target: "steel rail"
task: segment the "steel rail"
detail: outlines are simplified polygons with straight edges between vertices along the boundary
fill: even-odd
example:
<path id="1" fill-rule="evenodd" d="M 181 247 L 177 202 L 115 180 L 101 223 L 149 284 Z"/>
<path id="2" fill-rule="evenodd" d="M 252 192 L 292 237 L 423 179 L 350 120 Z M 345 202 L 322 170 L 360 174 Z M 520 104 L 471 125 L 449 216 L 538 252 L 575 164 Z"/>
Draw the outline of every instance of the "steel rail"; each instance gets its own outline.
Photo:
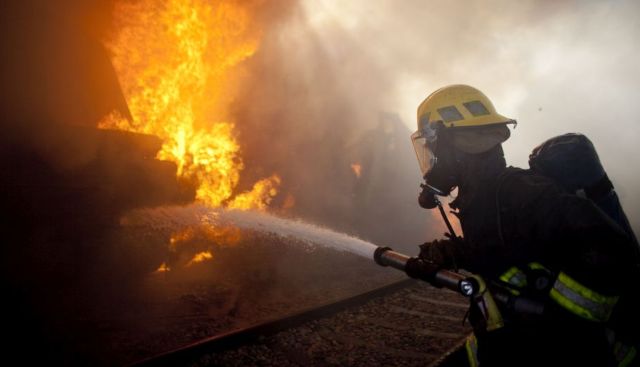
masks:
<path id="1" fill-rule="evenodd" d="M 331 316 L 343 310 L 361 305 L 373 299 L 393 293 L 417 282 L 413 279 L 405 279 L 357 295 L 309 309 L 280 318 L 268 321 L 252 326 L 223 333 L 144 359 L 135 362 L 129 365 L 133 367 L 169 366 L 184 365 L 194 362 L 200 357 L 207 354 L 233 349 L 243 345 L 250 344 L 257 341 L 260 337 L 273 335 L 281 331 L 295 327 L 311 321 Z"/>

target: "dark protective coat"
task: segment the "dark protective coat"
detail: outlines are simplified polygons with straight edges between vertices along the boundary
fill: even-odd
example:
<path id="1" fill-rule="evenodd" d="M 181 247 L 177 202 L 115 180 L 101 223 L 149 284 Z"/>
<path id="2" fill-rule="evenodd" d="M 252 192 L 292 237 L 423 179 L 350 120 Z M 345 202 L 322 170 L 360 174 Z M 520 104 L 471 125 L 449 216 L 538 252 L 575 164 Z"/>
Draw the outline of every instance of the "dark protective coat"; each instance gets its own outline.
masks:
<path id="1" fill-rule="evenodd" d="M 495 281 L 512 266 L 524 267 L 531 262 L 539 262 L 556 274 L 563 271 L 586 286 L 604 295 L 621 295 L 637 276 L 634 272 L 638 251 L 624 232 L 589 200 L 567 193 L 548 178 L 526 170 L 494 165 L 482 167 L 468 176 L 470 184 L 460 186 L 460 195 L 452 205 L 459 208 L 458 214 L 464 235 L 463 242 L 439 241 L 425 247 L 423 255 L 448 267 L 455 265 L 482 276 L 487 281 Z M 479 359 L 484 366 L 505 365 L 582 365 L 603 366 L 612 364 L 612 357 L 603 324 L 583 320 L 557 305 L 545 295 L 538 295 L 546 305 L 544 314 L 538 317 L 510 314 L 505 310 L 506 327 L 488 333 L 477 330 Z M 626 325 L 621 332 L 633 334 L 637 326 Z"/>

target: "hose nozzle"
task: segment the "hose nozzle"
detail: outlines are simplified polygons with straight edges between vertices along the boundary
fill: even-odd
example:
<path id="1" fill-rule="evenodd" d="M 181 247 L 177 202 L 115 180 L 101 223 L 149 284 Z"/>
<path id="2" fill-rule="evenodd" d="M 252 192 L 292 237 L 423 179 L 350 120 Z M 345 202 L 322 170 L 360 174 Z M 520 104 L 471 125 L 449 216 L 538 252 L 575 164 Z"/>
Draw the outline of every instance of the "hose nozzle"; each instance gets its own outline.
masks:
<path id="1" fill-rule="evenodd" d="M 381 266 L 389 266 L 405 272 L 410 277 L 423 280 L 437 287 L 444 287 L 458 292 L 467 297 L 471 296 L 477 292 L 479 288 L 478 282 L 472 277 L 467 277 L 461 274 L 454 272 L 440 269 L 440 265 L 415 257 L 410 257 L 394 251 L 388 247 L 378 247 L 374 253 L 374 261 Z"/>

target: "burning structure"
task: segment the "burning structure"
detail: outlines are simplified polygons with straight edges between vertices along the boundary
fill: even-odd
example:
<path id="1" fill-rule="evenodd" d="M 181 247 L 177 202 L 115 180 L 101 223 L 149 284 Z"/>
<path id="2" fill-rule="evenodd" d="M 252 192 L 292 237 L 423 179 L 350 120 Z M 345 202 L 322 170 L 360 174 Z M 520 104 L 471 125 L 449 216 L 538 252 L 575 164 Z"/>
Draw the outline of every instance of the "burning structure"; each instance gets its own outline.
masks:
<path id="1" fill-rule="evenodd" d="M 206 1 L 132 2 L 124 1 L 6 3 L 2 4 L 2 137 L 0 160 L 7 169 L 1 178 L 3 231 L 6 240 L 2 248 L 2 286 L 11 302 L 5 304 L 5 312 L 16 316 L 9 327 L 18 340 L 36 337 L 44 351 L 42 358 L 70 362 L 95 362 L 96 351 L 77 345 L 79 337 L 96 335 L 94 327 L 86 327 L 77 317 L 95 318 L 107 304 L 114 310 L 125 310 L 113 299 L 130 300 L 136 283 L 150 273 L 225 260 L 236 271 L 244 266 L 213 250 L 210 243 L 227 246 L 258 242 L 251 233 L 239 237 L 234 229 L 190 226 L 153 236 L 134 236 L 122 229 L 122 215 L 131 209 L 197 202 L 204 206 L 276 212 L 283 216 L 303 218 L 383 243 L 398 240 L 414 245 L 421 237 L 423 220 L 413 202 L 415 175 L 412 165 L 397 165 L 397 161 L 410 162 L 411 152 L 404 142 L 408 131 L 394 115 L 373 113 L 370 128 L 343 123 L 355 116 L 351 109 L 297 93 L 305 84 L 290 76 L 278 42 L 266 26 L 277 27 L 279 18 L 296 12 L 288 0 L 275 3 L 228 1 L 213 3 Z M 254 250 L 239 246 L 239 250 L 264 254 L 266 250 L 256 245 Z M 279 269 L 281 273 L 306 279 L 300 272 Z M 303 289 L 302 280 L 288 279 L 289 283 Z M 15 351 L 34 348 L 15 342 Z M 143 233 L 160 232 L 151 224 Z M 68 357 L 82 349 L 83 357 Z M 388 176 L 397 180 L 389 186 Z"/>
<path id="2" fill-rule="evenodd" d="M 265 207 L 276 193 L 279 178 L 275 175 L 258 181 L 251 192 L 236 195 L 235 190 L 244 167 L 228 105 L 233 101 L 243 73 L 241 63 L 256 52 L 260 36 L 260 31 L 249 7 L 231 2 L 212 4 L 202 1 L 174 1 L 160 5 L 152 1 L 133 3 L 118 3 L 115 9 L 116 36 L 107 46 L 113 55 L 113 60 L 132 112 L 132 119 L 124 118 L 117 110 L 107 116 L 99 123 L 99 128 L 142 132 L 159 136 L 165 141 L 157 158 L 176 162 L 178 177 L 196 186 L 196 199 L 208 205 L 247 209 Z"/>

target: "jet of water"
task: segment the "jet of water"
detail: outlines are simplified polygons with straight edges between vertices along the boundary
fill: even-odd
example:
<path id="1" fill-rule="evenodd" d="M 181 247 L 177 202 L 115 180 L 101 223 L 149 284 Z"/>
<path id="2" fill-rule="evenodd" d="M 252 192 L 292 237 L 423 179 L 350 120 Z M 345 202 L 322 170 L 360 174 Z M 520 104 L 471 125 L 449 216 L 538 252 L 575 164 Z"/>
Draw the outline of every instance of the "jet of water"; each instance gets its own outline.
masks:
<path id="1" fill-rule="evenodd" d="M 298 220 L 286 219 L 269 214 L 255 211 L 227 210 L 218 208 L 211 208 L 197 204 L 186 206 L 178 206 L 136 210 L 128 214 L 123 221 L 125 225 L 146 226 L 152 230 L 171 230 L 201 224 L 209 224 L 215 226 L 231 226 L 243 229 L 271 233 L 286 238 L 294 238 L 310 244 L 323 246 L 349 252 L 369 259 L 373 259 L 374 252 L 378 246 L 374 244 L 352 236 Z"/>

